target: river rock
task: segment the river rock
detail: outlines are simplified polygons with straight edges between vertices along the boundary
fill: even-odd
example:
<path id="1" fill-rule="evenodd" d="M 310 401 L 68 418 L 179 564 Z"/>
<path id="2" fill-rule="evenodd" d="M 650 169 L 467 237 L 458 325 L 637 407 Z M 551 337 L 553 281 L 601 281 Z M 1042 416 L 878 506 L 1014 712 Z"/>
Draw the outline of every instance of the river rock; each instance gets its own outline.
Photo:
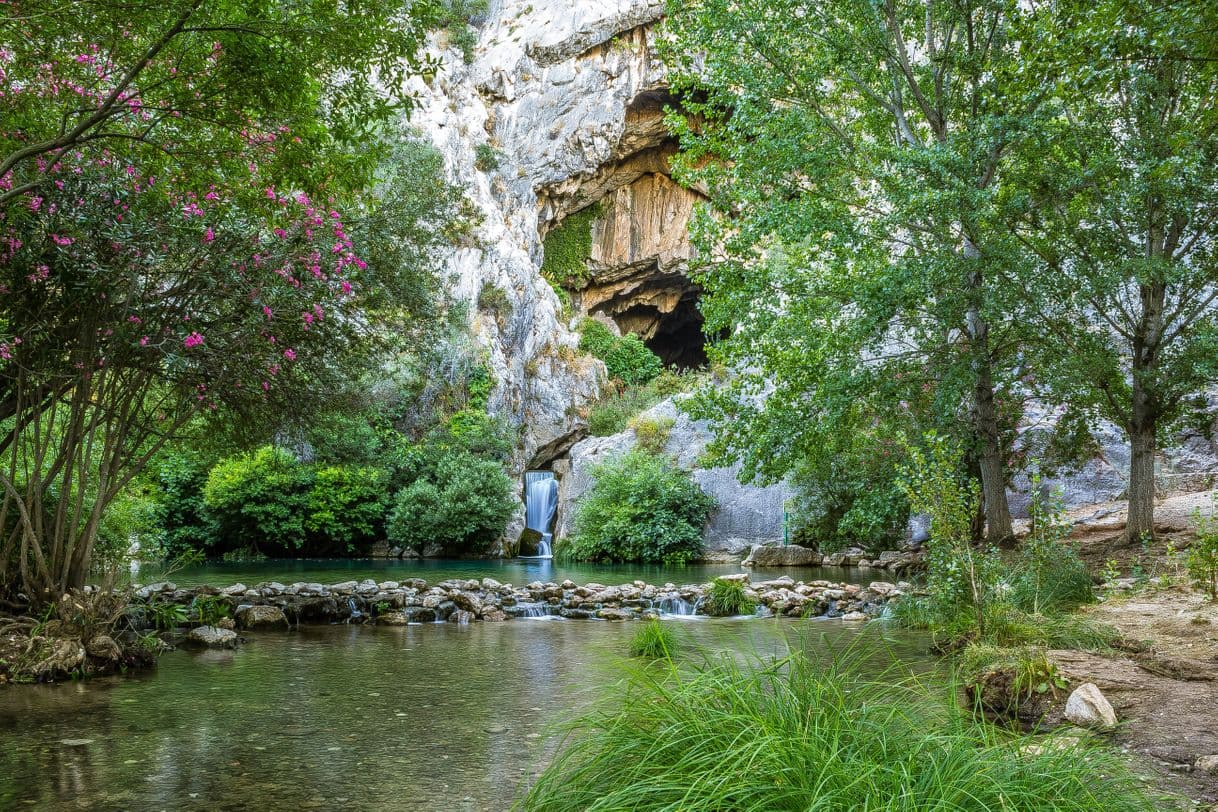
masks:
<path id="1" fill-rule="evenodd" d="M 742 566 L 755 567 L 816 566 L 822 563 L 823 557 L 818 551 L 798 545 L 775 546 L 759 545 L 754 545 L 749 554 L 742 562 Z"/>
<path id="2" fill-rule="evenodd" d="M 230 630 L 209 626 L 199 626 L 189 631 L 183 640 L 183 644 L 211 648 L 236 648 L 238 644 L 238 635 Z"/>
<path id="3" fill-rule="evenodd" d="M 376 622 L 378 625 L 399 626 L 407 625 L 410 621 L 410 617 L 407 613 L 399 611 L 391 611 L 381 613 L 376 616 Z"/>
<path id="4" fill-rule="evenodd" d="M 1083 728 L 1099 730 L 1110 730 L 1117 725 L 1117 718 L 1111 705 L 1094 683 L 1085 683 L 1074 690 L 1068 698 L 1064 714 L 1068 721 Z"/>
<path id="5" fill-rule="evenodd" d="M 221 590 L 221 594 L 232 597 L 238 597 L 244 595 L 248 588 L 242 583 L 237 583 L 225 588 Z"/>
<path id="6" fill-rule="evenodd" d="M 466 591 L 452 593 L 452 601 L 461 609 L 470 612 L 476 615 L 482 612 L 483 605 L 482 601 L 475 593 Z"/>
<path id="7" fill-rule="evenodd" d="M 474 614 L 470 611 L 458 609 L 450 614 L 448 617 L 448 622 L 464 625 L 472 622 L 476 619 Z"/>
<path id="8" fill-rule="evenodd" d="M 481 620 L 488 622 L 499 622 L 507 620 L 507 615 L 503 610 L 497 607 L 493 607 L 484 610 L 481 616 Z"/>
<path id="9" fill-rule="evenodd" d="M 267 627 L 281 625 L 289 625 L 285 614 L 281 608 L 277 606 L 262 605 L 244 606 L 236 612 L 236 622 L 244 628 Z"/>
<path id="10" fill-rule="evenodd" d="M 98 659 L 110 661 L 116 661 L 121 659 L 122 651 L 112 637 L 103 634 L 92 637 L 85 647 L 89 656 Z"/>

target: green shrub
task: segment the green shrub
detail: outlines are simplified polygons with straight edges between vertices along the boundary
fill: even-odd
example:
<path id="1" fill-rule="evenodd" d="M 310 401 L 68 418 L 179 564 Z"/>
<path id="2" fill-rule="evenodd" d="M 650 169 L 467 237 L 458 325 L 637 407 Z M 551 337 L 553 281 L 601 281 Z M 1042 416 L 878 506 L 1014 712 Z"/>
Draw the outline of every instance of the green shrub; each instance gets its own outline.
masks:
<path id="1" fill-rule="evenodd" d="M 627 809 L 696 812 L 804 812 L 808 810 L 870 810 L 874 812 L 960 812 L 964 810 L 1008 810 L 1012 812 L 1148 812 L 1162 807 L 1142 791 L 1139 781 L 1116 753 L 1079 742 L 1034 750 L 1023 747 L 1029 740 L 974 721 L 969 711 L 958 706 L 956 685 L 942 690 L 902 672 L 869 677 L 851 660 L 819 663 L 799 651 L 778 662 L 760 661 L 745 666 L 728 654 L 685 672 L 637 668 L 619 696 L 573 722 L 563 748 L 521 803 L 529 812 L 604 812 Z"/>
<path id="2" fill-rule="evenodd" d="M 688 474 L 655 456 L 636 450 L 597 466 L 591 471 L 595 483 L 575 508 L 573 535 L 560 546 L 560 555 L 576 560 L 606 562 L 661 562 L 671 564 L 684 563 L 701 555 L 703 528 L 714 506 L 713 499 L 701 491 Z"/>
<path id="3" fill-rule="evenodd" d="M 988 672 L 1001 671 L 1009 673 L 1013 681 L 1009 691 L 1011 698 L 1025 698 L 1055 690 L 1065 689 L 1067 681 L 1048 657 L 1044 648 L 1033 646 L 1023 646 L 1012 648 L 1003 648 L 985 644 L 970 644 L 961 652 L 957 662 L 957 673 L 965 684 L 976 684 Z"/>
<path id="4" fill-rule="evenodd" d="M 219 528 L 217 543 L 208 550 L 210 555 L 248 547 L 270 556 L 299 555 L 305 547 L 306 526 L 314 473 L 285 450 L 267 446 L 250 453 L 234 456 L 220 462 L 211 469 L 203 490 L 204 501 L 208 511 L 217 521 Z"/>
<path id="5" fill-rule="evenodd" d="M 745 585 L 739 581 L 717 578 L 712 582 L 706 597 L 706 607 L 712 616 L 723 617 L 752 614 L 756 608 L 756 603 L 748 597 Z"/>
<path id="6" fill-rule="evenodd" d="M 208 477 L 209 467 L 196 456 L 169 452 L 156 462 L 155 477 L 159 491 L 155 519 L 161 530 L 164 552 L 167 557 L 173 557 L 189 550 L 211 550 L 219 545 L 219 526 L 214 516 L 208 511 L 204 501 L 204 490 Z"/>
<path id="7" fill-rule="evenodd" d="M 652 454 L 659 454 L 663 452 L 669 439 L 674 423 L 673 418 L 650 418 L 636 417 L 628 423 L 635 433 L 637 448 Z"/>
<path id="8" fill-rule="evenodd" d="M 391 541 L 423 554 L 433 545 L 438 545 L 445 555 L 480 553 L 486 551 L 501 534 L 517 505 L 511 480 L 498 463 L 477 457 L 463 450 L 443 455 L 429 472 L 398 492 L 394 501 L 394 507 L 386 523 L 386 532 Z"/>
<path id="9" fill-rule="evenodd" d="M 927 545 L 927 596 L 922 610 L 931 620 L 931 629 L 947 639 L 946 646 L 968 639 L 987 639 L 987 623 L 991 620 L 1003 589 L 1000 583 L 1001 563 L 996 552 L 990 546 L 974 546 L 971 539 L 972 523 L 979 497 L 977 483 L 964 477 L 960 448 L 949 439 L 929 434 L 925 438 L 927 450 L 915 447 L 908 448 L 909 462 L 902 470 L 900 484 L 907 496 L 911 510 L 930 515 L 930 538 Z"/>
<path id="10" fill-rule="evenodd" d="M 1076 550 L 1066 542 L 1071 526 L 1066 518 L 1060 489 L 1046 499 L 1041 492 L 1039 474 L 1031 477 L 1031 493 L 1030 514 L 1032 529 L 1021 545 L 1019 556 L 1012 573 L 1010 598 L 1017 608 L 1035 614 L 1049 613 L 1071 609 L 1094 600 L 1092 579 Z"/>
<path id="11" fill-rule="evenodd" d="M 1218 501 L 1208 517 L 1202 516 L 1199 510 L 1193 515 L 1196 528 L 1196 536 L 1189 548 L 1186 561 L 1190 576 L 1196 585 L 1206 591 L 1212 601 L 1218 601 Z"/>
<path id="12" fill-rule="evenodd" d="M 670 628 L 657 619 L 650 619 L 644 622 L 632 638 L 629 648 L 631 656 L 639 657 L 653 660 L 672 659 L 678 648 L 676 637 Z"/>
<path id="13" fill-rule="evenodd" d="M 511 317 L 513 308 L 505 291 L 490 281 L 485 281 L 480 289 L 477 301 L 478 309 L 491 314 L 501 325 Z"/>
<path id="14" fill-rule="evenodd" d="M 614 390 L 596 402 L 589 411 L 588 421 L 590 434 L 594 436 L 608 436 L 625 430 L 633 418 L 668 397 L 690 390 L 700 378 L 696 373 L 666 370 L 643 386 L 626 387 L 620 391 Z"/>
<path id="15" fill-rule="evenodd" d="M 578 325 L 581 334 L 579 349 L 590 354 L 604 362 L 610 377 L 621 381 L 627 385 L 643 385 L 655 379 L 663 370 L 663 365 L 659 357 L 647 347 L 637 335 L 629 333 L 620 337 L 614 335 L 607 325 L 595 319 L 586 318 Z"/>
<path id="16" fill-rule="evenodd" d="M 505 420 L 470 408 L 457 411 L 429 433 L 422 444 L 413 448 L 408 454 L 412 468 L 416 475 L 428 472 L 441 457 L 448 453 L 461 452 L 506 463 L 515 447 L 516 434 Z"/>
<path id="17" fill-rule="evenodd" d="M 474 164 L 477 169 L 484 172 L 498 168 L 500 161 L 500 157 L 498 152 L 494 147 L 487 143 L 481 143 L 475 146 L 475 157 Z"/>
<path id="18" fill-rule="evenodd" d="M 364 552 L 383 535 L 383 523 L 389 500 L 387 492 L 388 475 L 380 469 L 368 467 L 327 466 L 316 469 L 308 500 L 305 528 L 310 537 L 309 550 L 312 555 L 330 555 Z"/>

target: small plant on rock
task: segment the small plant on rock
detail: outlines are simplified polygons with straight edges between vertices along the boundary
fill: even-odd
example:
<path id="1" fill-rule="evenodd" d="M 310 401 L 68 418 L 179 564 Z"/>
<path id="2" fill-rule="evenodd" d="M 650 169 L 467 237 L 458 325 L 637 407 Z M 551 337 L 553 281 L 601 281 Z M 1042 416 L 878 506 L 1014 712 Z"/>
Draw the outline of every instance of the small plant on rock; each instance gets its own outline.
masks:
<path id="1" fill-rule="evenodd" d="M 216 595 L 197 595 L 192 603 L 199 625 L 210 626 L 215 626 L 220 620 L 229 616 L 230 610 L 230 605 L 226 599 Z"/>
<path id="2" fill-rule="evenodd" d="M 717 578 L 712 583 L 706 597 L 706 605 L 709 612 L 712 616 L 723 617 L 750 614 L 756 609 L 756 603 L 747 594 L 745 584 L 739 581 L 722 578 Z"/>

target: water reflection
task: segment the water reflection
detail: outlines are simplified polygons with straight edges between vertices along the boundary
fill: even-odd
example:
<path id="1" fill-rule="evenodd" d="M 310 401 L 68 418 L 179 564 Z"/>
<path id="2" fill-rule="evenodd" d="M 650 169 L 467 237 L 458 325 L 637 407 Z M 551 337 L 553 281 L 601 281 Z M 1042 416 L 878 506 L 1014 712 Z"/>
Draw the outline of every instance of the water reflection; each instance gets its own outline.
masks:
<path id="1" fill-rule="evenodd" d="M 509 623 L 394 627 L 329 626 L 257 635 L 240 652 L 171 653 L 152 674 L 56 686 L 11 687 L 0 692 L 0 809 L 302 809 L 505 810 L 557 742 L 552 730 L 619 680 L 620 655 L 638 624 L 583 621 L 514 621 Z M 707 647 L 779 654 L 790 639 L 814 647 L 846 641 L 862 628 L 833 621 L 707 621 L 679 624 L 677 633 Z M 895 656 L 917 659 L 924 647 L 920 640 L 898 635 L 892 643 Z"/>

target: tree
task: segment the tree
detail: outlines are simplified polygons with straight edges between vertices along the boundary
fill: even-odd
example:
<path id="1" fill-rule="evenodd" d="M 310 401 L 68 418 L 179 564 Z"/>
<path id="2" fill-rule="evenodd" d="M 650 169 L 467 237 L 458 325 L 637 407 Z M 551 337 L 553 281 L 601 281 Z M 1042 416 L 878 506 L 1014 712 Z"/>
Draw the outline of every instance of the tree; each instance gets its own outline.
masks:
<path id="1" fill-rule="evenodd" d="M 859 419 L 853 403 L 871 404 L 876 420 L 921 403 L 917 430 L 936 425 L 966 439 L 966 456 L 982 483 L 985 525 L 996 542 L 1012 538 L 1005 488 L 1010 476 L 1010 435 L 1021 406 L 1016 391 L 1020 323 L 1012 318 L 1015 296 L 996 271 L 1020 260 L 1018 249 L 993 214 L 1005 150 L 1035 126 L 1043 92 L 1016 82 L 1022 70 L 1020 47 L 1035 19 L 1024 5 L 1004 0 L 972 0 L 963 3 L 847 2 L 673 0 L 669 28 L 669 57 L 684 110 L 670 117 L 682 140 L 677 176 L 709 190 L 713 213 L 696 216 L 694 228 L 707 333 L 730 332 L 709 354 L 738 371 L 728 393 L 703 397 L 701 414 L 716 423 L 720 450 L 744 456 L 745 472 L 777 477 L 796 468 L 802 455 L 818 454 L 808 427 L 842 418 L 815 431 L 849 430 Z"/>
<path id="2" fill-rule="evenodd" d="M 1218 380 L 1218 80 L 1214 34 L 1217 29 L 1213 4 L 1178 0 L 1164 4 L 1132 0 L 1055 4 L 1045 34 L 1026 55 L 1045 85 L 1052 88 L 1052 117 L 1014 153 L 1005 204 L 1015 232 L 1038 261 L 1012 283 L 1029 294 L 1028 308 L 1041 326 L 1036 363 L 1046 392 L 1078 413 L 1106 418 L 1124 429 L 1131 445 L 1126 540 L 1133 543 L 1154 532 L 1155 456 L 1161 437 L 1204 404 L 1202 389 Z"/>
<path id="3" fill-rule="evenodd" d="M 336 398 L 396 334 L 412 335 L 416 304 L 437 286 L 428 262 L 443 235 L 429 226 L 454 217 L 453 194 L 440 195 L 411 226 L 432 233 L 405 267 L 398 243 L 409 236 L 374 196 L 350 207 L 356 214 L 350 234 L 341 211 L 343 195 L 373 179 L 395 142 L 385 137 L 351 148 L 404 105 L 401 76 L 424 67 L 414 56 L 430 6 L 414 5 L 409 17 L 376 4 L 194 2 L 138 5 L 68 1 L 52 15 L 40 7 L 11 4 L 0 28 L 0 206 L 0 455 L 0 596 L 38 604 L 84 583 L 104 509 L 158 451 L 201 417 L 269 428 L 311 414 L 313 403 Z M 374 92 L 374 72 L 391 90 Z M 403 185 L 412 179 L 388 177 L 382 183 Z"/>

